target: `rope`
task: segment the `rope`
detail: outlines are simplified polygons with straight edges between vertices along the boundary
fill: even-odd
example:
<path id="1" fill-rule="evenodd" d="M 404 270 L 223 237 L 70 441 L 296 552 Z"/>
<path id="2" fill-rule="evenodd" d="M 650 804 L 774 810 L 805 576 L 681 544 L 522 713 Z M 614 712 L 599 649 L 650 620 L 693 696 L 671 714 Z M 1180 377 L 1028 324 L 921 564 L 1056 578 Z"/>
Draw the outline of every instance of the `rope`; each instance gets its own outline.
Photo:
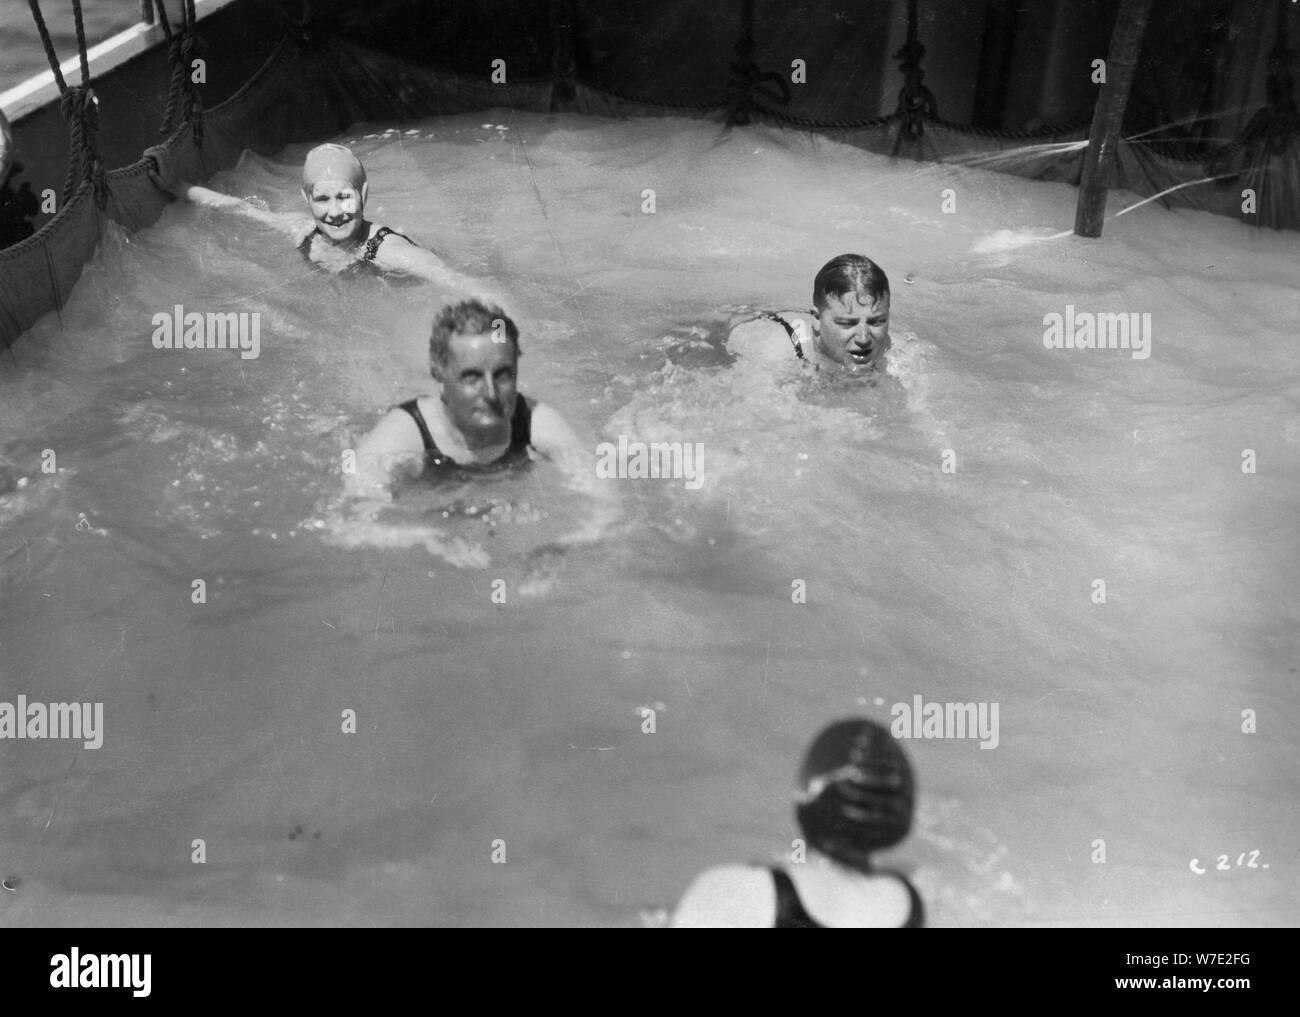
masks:
<path id="1" fill-rule="evenodd" d="M 1300 132 L 1300 113 L 1295 94 L 1295 82 L 1291 68 L 1292 51 L 1290 47 L 1287 20 L 1289 4 L 1280 0 L 1275 40 L 1267 61 L 1266 102 L 1234 139 L 1213 150 L 1205 160 L 1205 171 L 1211 175 L 1221 174 L 1232 165 L 1234 155 L 1242 156 L 1239 172 L 1244 172 L 1249 165 L 1282 153 Z"/>
<path id="2" fill-rule="evenodd" d="M 63 76 L 51 38 L 39 5 L 39 0 L 29 0 L 29 6 L 60 94 L 60 111 L 69 124 L 70 134 L 69 161 L 62 196 L 63 203 L 70 201 L 80 181 L 89 179 L 93 184 L 97 206 L 102 210 L 107 206 L 108 194 L 107 177 L 97 149 L 97 136 L 99 127 L 98 100 L 91 86 L 81 0 L 72 0 L 81 79 L 81 86 L 69 86 Z"/>
<path id="3" fill-rule="evenodd" d="M 154 0 L 157 13 L 157 20 L 161 25 L 166 41 L 170 44 L 172 37 L 172 32 L 168 16 L 164 5 L 163 0 Z"/>
<path id="4" fill-rule="evenodd" d="M 88 64 L 87 43 L 85 35 L 82 11 L 80 0 L 73 0 L 74 25 L 78 51 L 82 83 L 83 87 L 87 86 L 90 77 Z"/>
<path id="5" fill-rule="evenodd" d="M 203 136 L 202 105 L 198 88 L 192 77 L 192 62 L 196 53 L 205 47 L 205 43 L 196 33 L 197 20 L 193 0 L 185 0 L 182 9 L 182 23 L 174 33 L 168 20 L 163 0 L 154 0 L 167 45 L 170 74 L 168 96 L 159 133 L 167 137 L 174 129 L 189 123 L 195 145 L 202 148 Z"/>
<path id="6" fill-rule="evenodd" d="M 901 60 L 900 68 L 904 76 L 904 84 L 901 90 L 896 114 L 901 118 L 893 150 L 896 156 L 905 139 L 919 145 L 923 137 L 925 121 L 938 119 L 937 101 L 931 91 L 923 84 L 924 74 L 921 68 L 921 63 L 926 51 L 919 38 L 917 1 L 909 0 L 908 13 L 908 34 L 906 43 L 894 54 L 894 58 Z"/>
<path id="7" fill-rule="evenodd" d="M 154 0 L 157 20 L 163 31 L 167 49 L 169 66 L 171 70 L 167 100 L 159 133 L 165 136 L 170 134 L 175 111 L 175 107 L 181 85 L 178 75 L 178 69 L 175 59 L 177 55 L 170 23 L 163 0 Z"/>
<path id="8" fill-rule="evenodd" d="M 893 123 L 899 118 L 899 114 L 895 113 L 857 121 L 828 121 L 802 117 L 756 106 L 754 111 L 774 121 L 806 129 L 837 131 L 877 128 Z"/>
<path id="9" fill-rule="evenodd" d="M 1074 132 L 1090 126 L 1090 118 L 1080 118 L 1062 125 L 1048 125 L 1030 130 L 1017 130 L 990 128 L 979 128 L 950 122 L 935 116 L 925 118 L 927 122 L 954 132 L 979 136 L 1011 140 L 1025 140 Z"/>
<path id="10" fill-rule="evenodd" d="M 791 97 L 789 85 L 781 74 L 772 71 L 761 72 L 753 58 L 755 48 L 754 33 L 754 0 L 742 0 L 742 35 L 735 48 L 736 59 L 731 66 L 732 87 L 729 93 L 728 125 L 743 125 L 749 123 L 752 112 L 762 111 L 755 101 L 757 95 L 783 106 L 788 104 Z M 780 91 L 776 93 L 763 85 L 768 82 L 774 83 Z"/>
<path id="11" fill-rule="evenodd" d="M 553 38 L 552 74 L 553 82 L 551 109 L 555 111 L 572 102 L 576 95 L 576 69 L 574 53 L 574 28 L 575 14 L 573 0 L 557 0 L 549 5 Z"/>
<path id="12" fill-rule="evenodd" d="M 62 75 L 59 61 L 39 6 L 39 0 L 29 0 L 29 6 L 44 48 L 46 55 L 57 85 L 61 94 L 67 90 L 67 85 Z"/>

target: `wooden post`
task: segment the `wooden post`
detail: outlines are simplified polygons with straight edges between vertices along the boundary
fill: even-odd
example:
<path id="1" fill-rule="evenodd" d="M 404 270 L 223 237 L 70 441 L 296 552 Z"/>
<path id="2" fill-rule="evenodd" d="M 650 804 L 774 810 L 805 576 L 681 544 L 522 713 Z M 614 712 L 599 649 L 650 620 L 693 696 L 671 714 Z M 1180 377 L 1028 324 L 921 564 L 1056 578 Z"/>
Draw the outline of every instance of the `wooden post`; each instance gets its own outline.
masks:
<path id="1" fill-rule="evenodd" d="M 1105 83 L 1101 85 L 1094 112 L 1088 146 L 1084 156 L 1074 231 L 1077 235 L 1095 238 L 1101 235 L 1105 212 L 1109 176 L 1115 161 L 1126 106 L 1152 0 L 1121 0 L 1105 66 Z"/>

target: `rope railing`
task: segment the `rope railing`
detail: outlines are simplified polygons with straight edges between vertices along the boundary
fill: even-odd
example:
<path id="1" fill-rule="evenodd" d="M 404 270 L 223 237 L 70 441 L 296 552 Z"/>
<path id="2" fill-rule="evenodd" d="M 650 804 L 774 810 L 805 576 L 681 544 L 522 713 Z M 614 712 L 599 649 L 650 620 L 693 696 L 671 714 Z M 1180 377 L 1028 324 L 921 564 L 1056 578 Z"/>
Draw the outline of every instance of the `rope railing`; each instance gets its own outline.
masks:
<path id="1" fill-rule="evenodd" d="M 81 182 L 88 179 L 92 182 L 97 206 L 102 209 L 107 206 L 108 192 L 105 170 L 98 151 L 98 100 L 90 84 L 88 52 L 80 0 L 72 0 L 77 47 L 82 82 L 80 86 L 70 86 L 64 78 L 59 61 L 38 0 L 29 0 L 29 6 L 60 95 L 60 111 L 69 124 L 70 134 L 69 162 L 62 195 L 64 205 L 70 200 Z"/>

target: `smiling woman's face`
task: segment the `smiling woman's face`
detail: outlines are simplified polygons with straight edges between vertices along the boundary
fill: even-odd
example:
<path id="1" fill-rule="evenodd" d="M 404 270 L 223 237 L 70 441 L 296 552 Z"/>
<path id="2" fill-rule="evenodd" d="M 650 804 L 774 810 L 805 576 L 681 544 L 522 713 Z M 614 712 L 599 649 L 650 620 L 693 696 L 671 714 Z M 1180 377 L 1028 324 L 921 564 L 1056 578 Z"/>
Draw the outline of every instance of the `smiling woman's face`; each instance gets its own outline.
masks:
<path id="1" fill-rule="evenodd" d="M 353 239 L 364 224 L 363 211 L 365 196 L 365 185 L 359 190 L 347 180 L 322 180 L 316 182 L 305 192 L 308 204 L 320 232 L 333 243 L 341 243 Z"/>
<path id="2" fill-rule="evenodd" d="M 831 360 L 848 368 L 873 369 L 878 365 L 891 343 L 888 329 L 890 305 L 888 293 L 871 302 L 865 302 L 862 295 L 851 292 L 840 296 L 828 295 L 823 306 L 819 310 L 815 325 L 820 349 Z"/>

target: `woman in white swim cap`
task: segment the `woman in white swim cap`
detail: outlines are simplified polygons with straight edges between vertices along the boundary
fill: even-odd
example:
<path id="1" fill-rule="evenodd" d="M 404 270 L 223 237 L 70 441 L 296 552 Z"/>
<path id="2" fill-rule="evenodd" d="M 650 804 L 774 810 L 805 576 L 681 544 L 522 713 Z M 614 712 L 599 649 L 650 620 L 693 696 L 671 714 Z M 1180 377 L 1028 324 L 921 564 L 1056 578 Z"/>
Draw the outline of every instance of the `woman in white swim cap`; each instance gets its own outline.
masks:
<path id="1" fill-rule="evenodd" d="M 165 151 L 157 147 L 146 152 L 159 167 L 151 176 L 156 185 L 172 194 L 204 206 L 233 211 L 292 235 L 304 259 L 329 271 L 350 274 L 369 269 L 421 278 L 462 294 L 480 294 L 501 301 L 474 280 L 448 267 L 439 257 L 393 229 L 365 219 L 364 209 L 368 194 L 368 182 L 363 164 L 346 146 L 325 143 L 310 150 L 303 164 L 302 191 L 311 219 L 300 214 L 271 212 L 243 199 L 189 183 L 174 175 Z"/>

